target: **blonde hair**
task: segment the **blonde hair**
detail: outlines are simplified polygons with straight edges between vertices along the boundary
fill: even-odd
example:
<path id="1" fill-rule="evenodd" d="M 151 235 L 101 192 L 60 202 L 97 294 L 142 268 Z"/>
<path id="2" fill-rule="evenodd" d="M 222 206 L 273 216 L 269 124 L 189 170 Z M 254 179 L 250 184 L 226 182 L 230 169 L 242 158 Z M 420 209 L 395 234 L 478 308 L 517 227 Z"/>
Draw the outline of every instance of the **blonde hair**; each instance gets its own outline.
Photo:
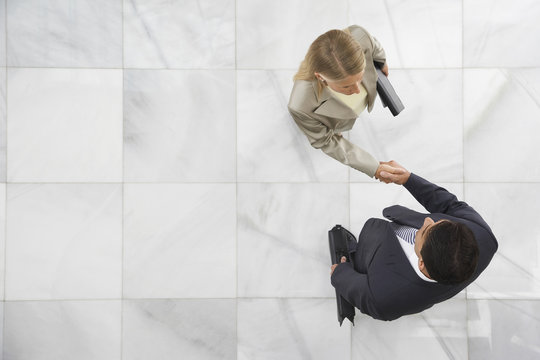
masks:
<path id="1" fill-rule="evenodd" d="M 349 34 L 348 29 L 344 31 L 340 30 L 331 30 L 319 36 L 311 45 L 306 55 L 293 79 L 296 80 L 314 80 L 316 77 L 314 73 L 317 72 L 322 74 L 329 79 L 339 81 L 349 76 L 361 73 L 365 68 L 365 57 L 360 44 Z M 319 82 L 319 92 L 326 85 Z"/>

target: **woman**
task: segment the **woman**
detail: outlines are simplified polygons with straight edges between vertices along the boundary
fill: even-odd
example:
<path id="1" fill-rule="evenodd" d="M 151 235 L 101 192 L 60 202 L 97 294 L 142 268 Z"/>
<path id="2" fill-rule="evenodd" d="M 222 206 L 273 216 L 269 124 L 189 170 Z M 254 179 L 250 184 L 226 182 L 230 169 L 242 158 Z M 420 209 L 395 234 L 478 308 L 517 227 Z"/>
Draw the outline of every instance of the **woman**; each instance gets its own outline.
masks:
<path id="1" fill-rule="evenodd" d="M 380 175 L 381 171 L 394 172 L 395 169 L 387 164 L 380 164 L 372 155 L 353 144 L 340 134 L 352 128 L 359 114 L 367 107 L 368 113 L 372 110 L 377 93 L 376 89 L 377 75 L 374 62 L 379 64 L 384 74 L 388 75 L 385 53 L 380 43 L 363 28 L 353 25 L 344 30 L 332 30 L 318 37 L 311 45 L 294 79 L 295 81 L 288 107 L 290 113 L 298 126 L 305 134 L 313 147 L 318 148 L 337 160 L 372 177 L 384 181 Z"/>

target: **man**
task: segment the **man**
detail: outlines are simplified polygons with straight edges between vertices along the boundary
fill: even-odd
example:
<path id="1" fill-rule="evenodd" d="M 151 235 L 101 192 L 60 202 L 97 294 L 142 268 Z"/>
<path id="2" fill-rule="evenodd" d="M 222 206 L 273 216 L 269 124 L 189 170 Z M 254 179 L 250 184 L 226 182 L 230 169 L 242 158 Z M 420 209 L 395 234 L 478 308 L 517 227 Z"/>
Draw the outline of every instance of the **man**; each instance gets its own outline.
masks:
<path id="1" fill-rule="evenodd" d="M 393 160 L 388 164 L 401 170 L 393 174 L 381 171 L 381 177 L 405 187 L 430 214 L 422 214 L 398 205 L 384 209 L 383 214 L 389 221 L 371 218 L 366 222 L 359 236 L 356 248 L 349 251 L 354 260 L 355 268 L 342 257 L 341 263 L 332 265 L 331 282 L 339 294 L 364 313 L 379 320 L 393 320 L 405 315 L 418 313 L 454 296 L 476 279 L 487 266 L 498 248 L 498 243 L 490 228 L 474 209 L 444 189 L 408 171 Z"/>

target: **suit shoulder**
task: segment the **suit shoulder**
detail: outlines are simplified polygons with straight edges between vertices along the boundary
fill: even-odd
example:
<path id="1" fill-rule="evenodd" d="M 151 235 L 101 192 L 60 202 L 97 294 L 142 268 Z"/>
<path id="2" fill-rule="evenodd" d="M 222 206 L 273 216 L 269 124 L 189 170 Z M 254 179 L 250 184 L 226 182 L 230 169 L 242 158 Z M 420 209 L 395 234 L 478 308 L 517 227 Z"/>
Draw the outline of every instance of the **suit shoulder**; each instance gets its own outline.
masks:
<path id="1" fill-rule="evenodd" d="M 352 25 L 348 27 L 348 28 L 352 36 L 364 47 L 368 46 L 372 47 L 371 36 L 369 32 L 364 28 L 360 26 L 356 25 Z"/>
<path id="2" fill-rule="evenodd" d="M 315 108 L 317 104 L 317 100 L 314 88 L 312 81 L 300 80 L 296 80 L 292 89 L 288 105 L 289 111 L 296 111 L 300 112 L 309 113 Z"/>

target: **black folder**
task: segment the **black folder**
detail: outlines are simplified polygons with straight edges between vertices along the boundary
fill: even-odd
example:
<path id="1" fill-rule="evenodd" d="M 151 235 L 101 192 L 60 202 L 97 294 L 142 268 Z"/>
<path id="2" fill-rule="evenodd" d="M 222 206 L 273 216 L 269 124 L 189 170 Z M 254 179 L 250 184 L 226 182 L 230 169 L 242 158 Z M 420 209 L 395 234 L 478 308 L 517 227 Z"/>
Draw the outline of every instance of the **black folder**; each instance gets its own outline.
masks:
<path id="1" fill-rule="evenodd" d="M 341 257 L 345 256 L 347 260 L 346 261 L 351 263 L 354 267 L 354 261 L 350 254 L 349 249 L 356 248 L 356 237 L 340 225 L 336 225 L 328 232 L 329 240 L 330 252 L 332 264 L 337 264 L 341 263 Z M 354 326 L 354 322 L 355 310 L 354 306 L 342 297 L 336 290 L 337 313 L 340 326 L 341 326 L 345 318 L 349 319 Z"/>
<path id="2" fill-rule="evenodd" d="M 387 77 L 376 65 L 376 69 L 378 77 L 377 82 L 377 91 L 384 107 L 388 107 L 393 115 L 396 116 L 405 108 L 401 101 Z"/>

